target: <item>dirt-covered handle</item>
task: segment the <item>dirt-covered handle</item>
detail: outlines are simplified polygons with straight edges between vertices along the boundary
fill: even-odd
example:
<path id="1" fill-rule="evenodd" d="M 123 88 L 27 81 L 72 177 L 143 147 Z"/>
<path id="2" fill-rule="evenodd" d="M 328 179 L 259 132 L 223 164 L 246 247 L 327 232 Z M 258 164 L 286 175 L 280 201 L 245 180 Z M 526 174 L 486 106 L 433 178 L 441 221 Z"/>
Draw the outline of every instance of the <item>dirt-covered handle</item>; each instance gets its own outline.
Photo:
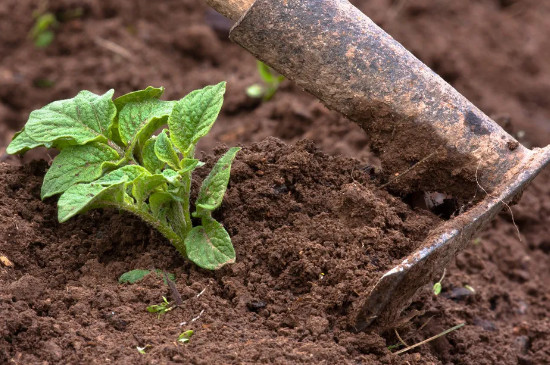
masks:
<path id="1" fill-rule="evenodd" d="M 451 195 L 462 204 L 483 196 L 477 192 L 479 184 L 489 194 L 505 180 L 517 173 L 522 161 L 530 158 L 528 150 L 464 97 L 402 46 L 347 0 L 256 0 L 230 33 L 230 39 L 246 49 L 257 58 L 321 100 L 328 108 L 338 111 L 360 125 L 368 134 L 372 150 L 379 155 L 384 176 L 391 190 L 403 196 L 420 192 L 441 192 Z"/>
<path id="2" fill-rule="evenodd" d="M 232 20 L 236 21 L 251 7 L 255 0 L 206 0 L 206 3 L 218 12 L 223 15 Z"/>

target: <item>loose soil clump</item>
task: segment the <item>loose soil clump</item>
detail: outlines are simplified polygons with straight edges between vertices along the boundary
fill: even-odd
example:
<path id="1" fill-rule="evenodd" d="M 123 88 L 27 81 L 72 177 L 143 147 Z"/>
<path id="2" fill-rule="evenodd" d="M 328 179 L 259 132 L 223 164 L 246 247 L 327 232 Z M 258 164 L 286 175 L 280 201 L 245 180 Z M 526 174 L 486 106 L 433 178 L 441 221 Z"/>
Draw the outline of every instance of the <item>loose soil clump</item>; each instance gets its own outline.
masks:
<path id="1" fill-rule="evenodd" d="M 130 215 L 113 211 L 94 211 L 64 224 L 57 224 L 54 198 L 42 203 L 39 199 L 39 189 L 46 166 L 43 162 L 24 167 L 2 165 L 0 173 L 1 216 L 0 251 L 8 256 L 14 266 L 3 269 L 0 293 L 5 326 L 1 327 L 0 347 L 4 362 L 13 359 L 27 363 L 43 360 L 54 362 L 87 362 L 101 358 L 128 363 L 142 358 L 135 347 L 151 345 L 147 357 L 161 362 L 179 360 L 214 363 L 243 362 L 305 362 L 365 360 L 364 349 L 383 340 L 372 334 L 366 344 L 356 340 L 366 336 L 353 333 L 353 307 L 361 303 L 356 299 L 370 288 L 379 276 L 415 248 L 439 219 L 427 211 L 413 210 L 399 199 L 374 187 L 372 175 L 358 161 L 342 157 L 330 157 L 318 151 L 311 142 L 303 141 L 293 147 L 271 138 L 243 150 L 234 164 L 231 182 L 223 205 L 217 215 L 232 237 L 237 253 L 237 262 L 216 272 L 205 271 L 182 259 L 160 235 Z M 184 300 L 184 305 L 158 318 L 145 311 L 146 306 L 160 303 L 162 296 L 171 296 L 169 287 L 153 275 L 134 285 L 117 284 L 117 277 L 130 269 L 155 267 L 176 274 L 176 285 Z M 196 332 L 188 345 L 174 345 L 177 334 L 191 328 Z"/>

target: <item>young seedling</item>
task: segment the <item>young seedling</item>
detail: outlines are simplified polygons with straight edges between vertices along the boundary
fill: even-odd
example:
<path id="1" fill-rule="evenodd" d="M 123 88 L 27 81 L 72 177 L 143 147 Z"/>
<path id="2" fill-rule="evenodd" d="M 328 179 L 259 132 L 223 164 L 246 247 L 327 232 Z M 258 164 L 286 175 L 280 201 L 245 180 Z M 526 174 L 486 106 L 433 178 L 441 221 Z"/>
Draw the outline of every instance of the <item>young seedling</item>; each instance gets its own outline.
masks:
<path id="1" fill-rule="evenodd" d="M 473 293 L 475 293 L 476 292 L 474 288 L 471 286 L 467 284 L 463 286 L 465 287 L 463 288 L 465 288 L 472 292 Z"/>
<path id="2" fill-rule="evenodd" d="M 135 214 L 163 234 L 181 254 L 202 268 L 213 270 L 235 261 L 235 252 L 228 234 L 222 225 L 212 217 L 212 212 L 220 207 L 228 184 L 232 162 L 240 148 L 232 148 L 219 159 L 203 182 L 194 205 L 196 210 L 191 214 L 190 194 L 193 170 L 203 165 L 194 155 L 197 142 L 209 132 L 220 111 L 225 91 L 225 81 L 193 92 L 178 101 L 163 101 L 159 99 L 164 88 L 149 88 L 127 94 L 113 100 L 113 89 L 100 96 L 85 90 L 73 98 L 54 102 L 38 110 L 32 112 L 23 130 L 17 133 L 7 149 L 10 154 L 21 153 L 39 146 L 58 148 L 60 152 L 45 175 L 41 191 L 42 200 L 61 193 L 58 203 L 58 221 L 64 222 L 76 215 L 92 209 L 110 207 Z M 201 225 L 193 227 L 191 216 L 201 220 Z M 154 132 L 167 125 L 157 137 Z"/>
<path id="3" fill-rule="evenodd" d="M 438 296 L 441 292 L 442 288 L 442 284 L 441 284 L 444 278 L 446 273 L 446 269 L 444 269 L 441 279 L 436 283 L 433 286 L 433 291 L 436 296 Z"/>
<path id="4" fill-rule="evenodd" d="M 147 308 L 146 308 L 148 312 L 153 313 L 158 313 L 158 317 L 160 320 L 161 315 L 162 315 L 175 308 L 167 299 L 167 298 L 163 296 L 163 301 L 161 304 L 148 306 Z"/>
<path id="5" fill-rule="evenodd" d="M 39 12 L 34 15 L 36 19 L 32 29 L 31 30 L 29 36 L 33 40 L 35 47 L 40 48 L 44 48 L 50 45 L 54 39 L 54 34 L 53 29 L 59 24 L 54 14 L 49 12 L 43 13 Z"/>
<path id="6" fill-rule="evenodd" d="M 274 96 L 277 91 L 280 84 L 285 78 L 284 76 L 278 74 L 268 66 L 261 61 L 257 61 L 257 66 L 258 72 L 264 84 L 254 84 L 248 87 L 246 91 L 248 96 L 252 98 L 262 98 L 263 101 L 268 101 Z"/>
<path id="7" fill-rule="evenodd" d="M 119 277 L 118 282 L 122 284 L 126 283 L 129 284 L 133 284 L 137 282 L 142 280 L 143 278 L 151 273 L 151 270 L 135 269 L 137 270 L 132 270 L 127 272 L 123 274 Z M 173 281 L 175 280 L 175 275 L 170 273 L 166 274 L 166 273 L 159 269 L 152 271 L 159 277 L 163 277 L 164 284 L 168 285 L 168 280 L 162 276 L 167 274 L 167 278 Z"/>
<path id="8" fill-rule="evenodd" d="M 136 348 L 139 353 L 143 355 L 147 354 L 146 353 L 146 350 L 152 347 L 153 346 L 148 344 L 142 347 L 137 346 Z"/>
<path id="9" fill-rule="evenodd" d="M 180 334 L 177 341 L 180 343 L 185 344 L 189 342 L 191 337 L 193 336 L 194 332 L 193 330 L 189 330 Z"/>

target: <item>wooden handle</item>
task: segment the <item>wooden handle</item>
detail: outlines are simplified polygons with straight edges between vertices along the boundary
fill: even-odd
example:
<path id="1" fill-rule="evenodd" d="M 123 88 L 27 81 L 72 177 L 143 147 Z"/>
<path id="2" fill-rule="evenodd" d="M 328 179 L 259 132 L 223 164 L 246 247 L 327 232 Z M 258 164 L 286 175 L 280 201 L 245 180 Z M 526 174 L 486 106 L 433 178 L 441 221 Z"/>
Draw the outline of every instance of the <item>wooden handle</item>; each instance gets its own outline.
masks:
<path id="1" fill-rule="evenodd" d="M 251 7 L 255 0 L 206 0 L 206 3 L 218 12 L 228 18 L 232 20 L 236 21 Z"/>

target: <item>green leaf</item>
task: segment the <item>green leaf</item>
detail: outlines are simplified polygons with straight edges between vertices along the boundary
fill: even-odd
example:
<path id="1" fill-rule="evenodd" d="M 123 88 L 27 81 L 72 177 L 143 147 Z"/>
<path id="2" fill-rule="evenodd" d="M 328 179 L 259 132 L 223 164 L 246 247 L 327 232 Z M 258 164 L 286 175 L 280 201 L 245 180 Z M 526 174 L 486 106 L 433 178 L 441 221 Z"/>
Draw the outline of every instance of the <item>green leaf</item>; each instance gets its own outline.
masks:
<path id="1" fill-rule="evenodd" d="M 228 150 L 217 162 L 208 176 L 203 182 L 196 201 L 197 208 L 201 208 L 208 211 L 212 211 L 216 209 L 221 205 L 227 186 L 230 176 L 230 171 L 232 162 L 240 148 L 235 147 Z"/>
<path id="2" fill-rule="evenodd" d="M 118 100 L 118 105 L 124 104 L 119 111 L 118 123 L 121 140 L 125 145 L 134 145 L 143 143 L 160 127 L 165 124 L 168 117 L 171 113 L 174 102 L 157 100 L 161 94 L 154 90 L 147 92 L 148 89 L 132 95 L 125 95 L 123 100 Z"/>
<path id="3" fill-rule="evenodd" d="M 142 174 L 134 180 L 132 190 L 132 194 L 137 202 L 142 202 L 146 200 L 150 193 L 167 182 L 166 178 L 161 174 L 150 175 Z"/>
<path id="4" fill-rule="evenodd" d="M 63 192 L 76 183 L 89 182 L 100 178 L 104 171 L 106 162 L 116 162 L 119 158 L 118 152 L 103 143 L 92 142 L 92 143 L 85 145 L 70 146 L 62 150 L 60 154 L 55 158 L 50 168 L 45 175 L 41 191 L 41 198 L 43 199 Z"/>
<path id="5" fill-rule="evenodd" d="M 121 275 L 118 280 L 119 283 L 127 283 L 132 284 L 137 282 L 141 280 L 146 276 L 152 272 L 149 270 L 136 269 L 127 272 Z M 163 279 L 164 284 L 168 284 L 165 277 L 164 279 L 163 271 L 159 269 L 155 269 L 155 274 Z M 170 280 L 175 281 L 175 275 L 171 273 L 166 273 L 166 274 Z"/>
<path id="6" fill-rule="evenodd" d="M 170 131 L 170 136 L 175 146 L 183 153 L 184 157 L 193 157 L 189 155 L 200 138 L 204 136 L 208 133 L 215 121 L 221 109 L 226 86 L 226 82 L 222 82 L 216 85 L 208 86 L 199 90 L 195 90 L 176 103 L 168 119 L 168 123 Z"/>
<path id="7" fill-rule="evenodd" d="M 183 174 L 187 172 L 192 171 L 196 168 L 204 165 L 205 164 L 197 159 L 191 159 L 185 158 L 180 162 L 181 166 L 180 170 L 178 172 L 179 174 Z"/>
<path id="8" fill-rule="evenodd" d="M 156 192 L 151 194 L 149 198 L 149 204 L 152 214 L 157 218 L 163 221 L 166 221 L 166 215 L 169 204 L 173 201 L 171 194 L 164 192 Z"/>
<path id="9" fill-rule="evenodd" d="M 132 270 L 121 275 L 118 280 L 119 283 L 127 283 L 132 284 L 141 280 L 150 273 L 150 270 L 145 270 L 135 269 L 137 270 Z"/>
<path id="10" fill-rule="evenodd" d="M 160 171 L 165 164 L 165 163 L 159 160 L 154 151 L 155 145 L 156 137 L 152 137 L 152 138 L 146 141 L 143 148 L 141 157 L 143 162 L 144 167 L 148 169 L 151 173 L 155 173 Z"/>
<path id="11" fill-rule="evenodd" d="M 211 218 L 202 218 L 202 226 L 194 227 L 185 239 L 186 252 L 189 259 L 199 266 L 206 269 L 213 270 L 218 269 L 226 264 L 235 262 L 235 252 L 228 233 L 220 223 Z"/>
<path id="12" fill-rule="evenodd" d="M 153 313 L 158 313 L 158 317 L 159 319 L 162 314 L 168 313 L 167 312 L 172 310 L 175 307 L 172 307 L 170 303 L 163 295 L 163 303 L 162 303 L 158 305 L 153 305 L 149 306 L 146 308 L 148 312 Z"/>
<path id="13" fill-rule="evenodd" d="M 49 148 L 52 144 L 46 144 L 38 142 L 34 140 L 27 134 L 24 128 L 21 131 L 16 133 L 13 138 L 11 142 L 8 146 L 6 150 L 7 154 L 12 154 L 23 153 L 31 149 L 42 146 Z"/>
<path id="14" fill-rule="evenodd" d="M 183 209 L 182 204 L 178 201 L 174 200 L 172 196 L 173 201 L 167 205 L 166 214 L 166 220 L 171 227 L 173 231 L 181 237 L 184 237 L 187 232 L 188 232 Z"/>
<path id="15" fill-rule="evenodd" d="M 152 214 L 158 219 L 167 224 L 169 224 L 173 231 L 183 237 L 187 229 L 185 218 L 181 203 L 174 194 L 163 192 L 155 192 L 149 196 L 149 204 Z"/>
<path id="16" fill-rule="evenodd" d="M 152 345 L 147 344 L 143 347 L 136 346 L 137 351 L 141 354 L 144 355 L 146 354 L 146 351 L 147 349 L 152 347 Z"/>
<path id="17" fill-rule="evenodd" d="M 125 186 L 143 174 L 150 174 L 145 168 L 137 165 L 126 165 L 105 175 L 99 179 L 91 183 L 74 185 L 65 191 L 60 197 L 58 203 L 58 218 L 59 222 L 64 222 L 77 214 L 85 212 L 91 209 L 107 206 L 121 207 L 128 199 Z"/>
<path id="18" fill-rule="evenodd" d="M 72 186 L 61 195 L 58 202 L 58 219 L 61 223 L 66 221 L 77 214 L 82 213 L 91 209 L 107 206 L 120 206 L 124 201 L 125 187 L 125 181 L 111 185 L 105 186 L 98 183 L 80 184 Z"/>
<path id="19" fill-rule="evenodd" d="M 169 183 L 173 184 L 177 184 L 180 180 L 181 176 L 175 171 L 170 169 L 166 169 L 162 171 L 162 175 L 166 178 Z"/>
<path id="20" fill-rule="evenodd" d="M 100 96 L 88 91 L 81 91 L 75 98 L 59 101 L 55 101 L 38 110 L 32 112 L 25 127 L 26 134 L 34 141 L 33 146 L 39 143 L 44 145 L 57 147 L 59 142 L 65 141 L 66 144 L 75 144 L 82 145 L 94 141 L 107 142 L 107 132 L 113 122 L 116 113 L 116 109 L 111 98 L 115 90 L 111 90 Z"/>
<path id="21" fill-rule="evenodd" d="M 194 332 L 193 330 L 187 330 L 179 335 L 177 341 L 184 344 L 189 342 L 191 337 L 193 336 Z"/>
<path id="22" fill-rule="evenodd" d="M 163 278 L 163 280 L 164 284 L 168 285 L 167 281 L 163 274 L 164 273 L 162 270 L 158 269 L 156 269 L 155 272 L 157 275 L 158 276 Z M 166 274 L 170 280 L 175 281 L 176 281 L 176 277 L 174 274 L 166 272 Z"/>
<path id="23" fill-rule="evenodd" d="M 124 106 L 130 103 L 142 102 L 151 99 L 159 99 L 164 92 L 164 87 L 156 88 L 149 85 L 146 89 L 142 90 L 134 91 L 123 95 L 115 99 L 114 103 L 118 111 L 120 112 Z"/>
<path id="24" fill-rule="evenodd" d="M 101 185 L 109 185 L 116 184 L 122 182 L 126 182 L 130 183 L 137 179 L 140 176 L 144 174 L 149 175 L 151 174 L 144 168 L 138 165 L 127 165 L 115 170 L 110 172 L 94 182 Z"/>
<path id="25" fill-rule="evenodd" d="M 55 37 L 53 32 L 49 30 L 46 30 L 38 35 L 35 39 L 35 46 L 39 48 L 44 48 L 51 44 Z"/>
<path id="26" fill-rule="evenodd" d="M 274 82 L 274 76 L 272 72 L 270 67 L 266 64 L 260 61 L 257 61 L 257 68 L 260 75 L 262 79 L 265 83 L 270 84 Z"/>
<path id="27" fill-rule="evenodd" d="M 433 285 L 433 291 L 435 296 L 436 294 L 436 296 L 440 294 L 442 289 L 442 284 L 439 282 L 438 282 Z"/>
<path id="28" fill-rule="evenodd" d="M 171 142 L 166 133 L 166 130 L 163 130 L 157 137 L 154 147 L 155 154 L 159 160 L 164 162 L 173 169 L 178 170 L 180 169 L 180 161 L 178 156 Z"/>

